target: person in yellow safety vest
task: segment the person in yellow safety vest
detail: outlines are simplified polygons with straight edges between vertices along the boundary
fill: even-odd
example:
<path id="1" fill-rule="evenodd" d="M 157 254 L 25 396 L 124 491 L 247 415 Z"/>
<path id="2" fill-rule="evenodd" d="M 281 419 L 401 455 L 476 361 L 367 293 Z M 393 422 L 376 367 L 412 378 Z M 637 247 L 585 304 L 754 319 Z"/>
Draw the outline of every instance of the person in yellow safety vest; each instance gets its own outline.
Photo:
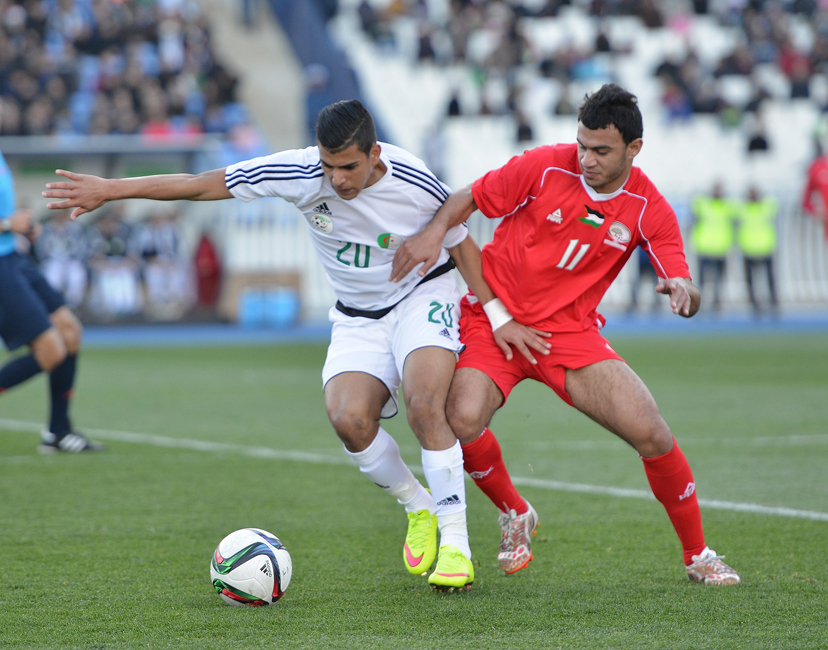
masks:
<path id="1" fill-rule="evenodd" d="M 757 299 L 754 284 L 754 273 L 764 267 L 766 276 L 771 306 L 774 312 L 779 312 L 773 265 L 773 257 L 777 244 L 777 230 L 776 223 L 778 211 L 778 203 L 774 197 L 763 197 L 757 187 L 751 186 L 748 190 L 747 197 L 739 210 L 739 228 L 737 238 L 744 260 L 746 278 L 750 301 L 755 315 L 761 315 L 762 307 Z"/>
<path id="2" fill-rule="evenodd" d="M 735 243 L 734 220 L 736 216 L 736 210 L 733 202 L 725 198 L 722 182 L 716 181 L 709 196 L 698 196 L 692 201 L 693 225 L 691 240 L 698 257 L 700 266 L 699 285 L 701 289 L 705 288 L 712 272 L 713 291 L 712 310 L 719 311 L 721 307 L 721 286 L 726 267 L 726 257 Z"/>

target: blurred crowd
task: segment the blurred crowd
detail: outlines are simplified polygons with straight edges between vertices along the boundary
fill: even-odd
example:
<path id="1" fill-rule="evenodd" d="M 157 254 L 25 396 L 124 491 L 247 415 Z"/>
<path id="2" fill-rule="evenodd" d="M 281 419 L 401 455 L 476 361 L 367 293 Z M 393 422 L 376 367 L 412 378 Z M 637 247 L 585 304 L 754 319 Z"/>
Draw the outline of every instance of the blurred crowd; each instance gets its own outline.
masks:
<path id="1" fill-rule="evenodd" d="M 157 137 L 196 133 L 227 133 L 247 119 L 244 107 L 236 101 L 237 78 L 222 65 L 212 48 L 210 27 L 196 0 L 0 0 L 0 100 L 2 104 L 0 135 L 97 134 L 140 134 Z"/>
<path id="2" fill-rule="evenodd" d="M 828 13 L 818 0 L 730 0 L 719 2 L 704 0 L 669 3 L 653 0 L 451 0 L 448 20 L 436 21 L 426 0 L 396 0 L 390 3 L 362 0 L 357 9 L 363 32 L 383 49 L 401 48 L 393 22 L 403 17 L 417 21 L 415 53 L 418 62 L 468 66 L 480 88 L 478 105 L 462 104 L 459 91 L 450 99 L 446 115 L 511 114 L 517 119 L 517 140 L 531 140 L 531 126 L 522 107 L 524 93 L 532 92 L 530 80 L 538 77 L 554 81 L 560 89 L 548 111 L 561 116 L 575 113 L 578 98 L 570 96 L 571 83 L 607 77 L 606 57 L 624 53 L 629 44 L 612 42 L 606 21 L 613 16 L 637 16 L 646 28 L 669 28 L 683 46 L 649 72 L 660 81 L 661 97 L 668 119 L 682 119 L 697 114 L 714 114 L 731 127 L 747 121 L 749 152 L 769 148 L 759 108 L 765 99 L 782 94 L 792 99 L 812 98 L 824 104 L 826 97 L 813 98 L 813 79 L 828 74 Z M 571 5 L 597 22 L 595 42 L 585 47 L 568 38 L 551 50 L 546 43 L 533 40 L 522 19 L 527 17 L 552 18 Z M 687 37 L 694 16 L 706 16 L 735 32 L 732 49 L 712 63 L 693 48 Z M 749 87 L 746 99 L 736 102 L 721 90 L 721 79 L 728 76 L 741 76 Z M 777 72 L 772 90 L 756 73 L 759 67 L 770 65 Z"/>
<path id="3" fill-rule="evenodd" d="M 31 251 L 48 281 L 63 293 L 69 306 L 91 320 L 103 321 L 135 318 L 155 320 L 176 320 L 186 313 L 196 304 L 196 290 L 190 256 L 183 245 L 179 213 L 174 209 L 152 213 L 142 221 L 134 222 L 125 220 L 121 206 L 115 205 L 105 209 L 97 219 L 88 222 L 70 221 L 68 210 L 51 213 L 42 223 L 42 230 Z"/>

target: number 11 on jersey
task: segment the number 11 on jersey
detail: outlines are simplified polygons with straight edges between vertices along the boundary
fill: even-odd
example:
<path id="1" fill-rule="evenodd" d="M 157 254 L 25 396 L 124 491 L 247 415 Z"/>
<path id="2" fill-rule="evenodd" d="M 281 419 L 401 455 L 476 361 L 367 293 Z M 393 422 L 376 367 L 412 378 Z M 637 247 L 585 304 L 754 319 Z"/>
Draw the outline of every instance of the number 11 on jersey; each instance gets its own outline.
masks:
<path id="1" fill-rule="evenodd" d="M 569 271 L 573 270 L 584 256 L 590 247 L 590 244 L 581 244 L 580 247 L 571 262 L 569 261 L 576 248 L 578 247 L 579 239 L 572 239 L 560 260 L 556 266 L 557 267 Z"/>

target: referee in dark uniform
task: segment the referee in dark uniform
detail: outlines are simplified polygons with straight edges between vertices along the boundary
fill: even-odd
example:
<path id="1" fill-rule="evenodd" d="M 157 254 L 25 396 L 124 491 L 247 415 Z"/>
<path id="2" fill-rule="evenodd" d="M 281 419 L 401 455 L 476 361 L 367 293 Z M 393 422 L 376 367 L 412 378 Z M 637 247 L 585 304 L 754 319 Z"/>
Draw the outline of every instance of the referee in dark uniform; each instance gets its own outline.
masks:
<path id="1" fill-rule="evenodd" d="M 69 415 L 69 409 L 75 377 L 82 330 L 81 324 L 65 303 L 62 295 L 51 287 L 29 257 L 17 251 L 16 238 L 18 234 L 34 239 L 36 235 L 30 211 L 16 210 L 13 181 L 4 157 L 0 153 L 0 337 L 10 352 L 27 345 L 30 352 L 12 358 L 0 368 L 0 400 L 5 399 L 8 390 L 43 371 L 49 373 L 51 411 L 49 425 L 43 429 L 39 449 L 43 453 L 100 451 L 104 447 L 73 430 Z"/>

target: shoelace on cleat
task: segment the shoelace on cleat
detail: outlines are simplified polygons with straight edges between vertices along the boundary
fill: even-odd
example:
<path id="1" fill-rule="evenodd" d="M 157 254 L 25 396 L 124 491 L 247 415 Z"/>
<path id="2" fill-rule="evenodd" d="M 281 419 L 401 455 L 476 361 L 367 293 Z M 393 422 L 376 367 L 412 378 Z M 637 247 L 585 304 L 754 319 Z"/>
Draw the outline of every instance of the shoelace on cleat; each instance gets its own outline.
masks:
<path id="1" fill-rule="evenodd" d="M 409 547 L 414 546 L 418 548 L 425 545 L 428 541 L 431 528 L 430 522 L 431 518 L 431 514 L 427 510 L 425 516 L 416 516 L 416 512 L 414 518 L 415 522 L 413 530 L 408 534 L 407 539 L 409 542 Z"/>

